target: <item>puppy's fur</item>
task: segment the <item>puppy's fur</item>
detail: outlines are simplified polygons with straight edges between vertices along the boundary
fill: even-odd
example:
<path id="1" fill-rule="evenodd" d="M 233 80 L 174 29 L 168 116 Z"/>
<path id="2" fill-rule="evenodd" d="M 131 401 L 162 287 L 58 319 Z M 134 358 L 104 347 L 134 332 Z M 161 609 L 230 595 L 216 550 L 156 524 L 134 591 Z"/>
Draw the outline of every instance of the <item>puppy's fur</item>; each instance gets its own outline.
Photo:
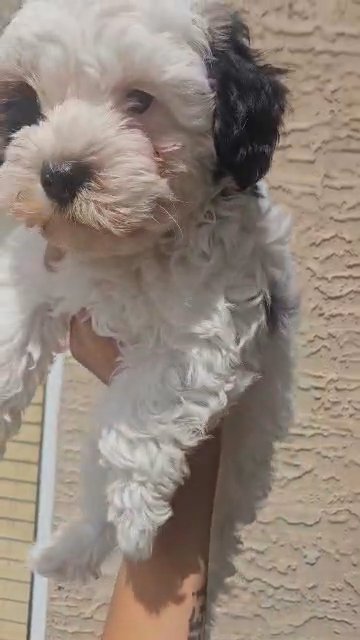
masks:
<path id="1" fill-rule="evenodd" d="M 288 247 L 290 222 L 271 202 L 261 180 L 270 166 L 285 111 L 286 94 L 280 71 L 266 64 L 250 49 L 247 28 L 221 1 L 148 0 L 28 0 L 0 39 L 0 114 L 3 163 L 0 172 L 0 206 L 4 214 L 10 211 L 23 223 L 11 238 L 0 259 L 0 447 L 20 428 L 21 416 L 53 358 L 65 342 L 70 317 L 85 308 L 97 334 L 114 338 L 121 346 L 121 361 L 95 417 L 100 429 L 93 434 L 84 466 L 83 520 L 60 531 L 47 549 L 36 552 L 33 566 L 44 575 L 66 580 L 96 575 L 107 553 L 117 544 L 124 555 L 136 560 L 149 557 L 157 531 L 171 516 L 171 498 L 188 473 L 187 456 L 222 420 L 224 460 L 220 482 L 229 493 L 240 477 L 242 487 L 239 497 L 242 521 L 252 519 L 254 507 L 269 489 L 260 479 L 271 456 L 273 442 L 286 428 L 291 417 L 292 338 L 295 304 L 292 262 Z M 40 179 L 44 163 L 80 162 L 91 170 L 91 177 L 68 206 L 61 206 L 46 195 Z M 65 259 L 52 270 L 45 269 L 44 254 L 48 241 L 67 251 Z M 153 96 L 148 105 L 132 103 L 140 91 Z M 223 499 L 223 513 L 226 522 L 229 499 Z"/>

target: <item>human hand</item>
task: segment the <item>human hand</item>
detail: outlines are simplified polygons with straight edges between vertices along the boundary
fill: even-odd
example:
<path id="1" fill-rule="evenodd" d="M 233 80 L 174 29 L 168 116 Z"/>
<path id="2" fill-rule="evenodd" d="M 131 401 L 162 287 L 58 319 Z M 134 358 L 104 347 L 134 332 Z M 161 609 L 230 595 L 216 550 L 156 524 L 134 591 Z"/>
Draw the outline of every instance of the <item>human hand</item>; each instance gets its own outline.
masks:
<path id="1" fill-rule="evenodd" d="M 120 356 L 120 352 L 117 343 L 112 339 L 97 336 L 93 331 L 90 320 L 81 313 L 72 318 L 70 328 L 70 349 L 73 357 L 83 366 L 96 376 L 104 384 L 108 385 L 115 370 Z"/>

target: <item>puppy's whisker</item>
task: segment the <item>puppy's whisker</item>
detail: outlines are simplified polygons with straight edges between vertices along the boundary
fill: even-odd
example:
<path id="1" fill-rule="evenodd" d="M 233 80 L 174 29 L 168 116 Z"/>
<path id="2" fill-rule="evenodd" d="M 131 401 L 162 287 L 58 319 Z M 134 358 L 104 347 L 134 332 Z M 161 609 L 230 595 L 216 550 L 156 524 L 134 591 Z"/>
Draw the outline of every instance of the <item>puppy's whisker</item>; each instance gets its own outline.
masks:
<path id="1" fill-rule="evenodd" d="M 159 225 L 161 224 L 159 220 L 155 218 L 155 216 L 154 215 L 150 215 L 150 219 L 152 219 L 155 223 Z"/>
<path id="2" fill-rule="evenodd" d="M 173 221 L 176 227 L 179 231 L 180 233 L 180 237 L 183 238 L 183 231 L 177 219 L 163 206 L 159 204 L 159 208 L 169 217 L 169 219 Z"/>

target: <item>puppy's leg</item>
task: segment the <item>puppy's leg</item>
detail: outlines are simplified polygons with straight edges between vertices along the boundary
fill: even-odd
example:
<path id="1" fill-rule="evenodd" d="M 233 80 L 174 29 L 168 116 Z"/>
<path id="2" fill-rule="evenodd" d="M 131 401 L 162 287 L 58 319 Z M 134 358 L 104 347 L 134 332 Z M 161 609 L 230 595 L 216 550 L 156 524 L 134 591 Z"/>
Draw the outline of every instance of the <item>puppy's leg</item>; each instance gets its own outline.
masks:
<path id="1" fill-rule="evenodd" d="M 109 521 L 115 523 L 119 547 L 125 556 L 135 560 L 145 559 L 151 555 L 154 538 L 159 530 L 172 515 L 171 501 L 176 490 L 185 480 L 188 470 L 186 454 L 199 444 L 206 436 L 210 418 L 223 410 L 227 403 L 226 389 L 230 375 L 230 358 L 216 359 L 209 346 L 202 352 L 185 354 L 171 353 L 161 359 L 151 357 L 135 370 L 127 369 L 114 379 L 103 407 L 103 418 L 101 423 L 106 425 L 99 445 L 102 456 L 111 468 L 115 478 L 108 489 Z"/>
<path id="2" fill-rule="evenodd" d="M 32 237 L 29 238 L 25 253 L 22 240 L 17 232 L 15 241 L 3 250 L 0 259 L 0 433 L 0 457 L 4 454 L 6 443 L 20 429 L 22 413 L 30 403 L 39 383 L 43 381 L 55 353 L 61 350 L 61 344 L 66 334 L 66 323 L 64 318 L 53 318 L 45 294 L 46 289 L 43 285 L 46 278 L 46 272 L 43 262 L 43 253 L 36 240 L 32 247 Z M 25 254 L 29 265 L 21 264 Z M 41 278 L 37 277 L 40 272 Z"/>
<path id="3" fill-rule="evenodd" d="M 90 577 L 99 577 L 102 563 L 117 544 L 114 525 L 107 521 L 106 487 L 108 483 L 108 471 L 104 466 L 100 465 L 98 444 L 98 440 L 93 436 L 89 442 L 83 457 L 82 478 L 82 519 L 77 522 L 67 524 L 59 530 L 48 547 L 44 548 L 39 547 L 35 548 L 32 554 L 31 563 L 34 570 L 44 576 L 59 581 L 71 581 L 86 582 Z"/>

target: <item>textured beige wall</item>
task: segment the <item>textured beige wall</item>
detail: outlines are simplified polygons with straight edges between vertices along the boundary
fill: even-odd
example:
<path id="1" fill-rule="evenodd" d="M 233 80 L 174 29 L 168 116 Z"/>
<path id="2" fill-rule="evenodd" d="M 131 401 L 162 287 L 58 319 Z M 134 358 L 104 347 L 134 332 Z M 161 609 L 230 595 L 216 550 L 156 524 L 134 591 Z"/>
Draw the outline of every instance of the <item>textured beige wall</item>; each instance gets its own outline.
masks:
<path id="1" fill-rule="evenodd" d="M 255 45 L 273 52 L 274 61 L 293 69 L 289 78 L 293 109 L 271 179 L 275 197 L 294 214 L 295 244 L 303 287 L 303 317 L 300 341 L 300 358 L 297 403 L 297 422 L 290 438 L 280 449 L 275 487 L 271 499 L 255 525 L 249 527 L 244 536 L 244 553 L 237 560 L 238 575 L 217 619 L 216 639 L 236 640 L 251 637 L 257 640 L 279 639 L 306 640 L 357 640 L 360 636 L 360 443 L 359 433 L 360 381 L 359 285 L 360 281 L 360 171 L 359 152 L 360 130 L 360 76 L 359 69 L 360 3 L 356 0 L 242 0 L 244 12 L 252 28 Z"/>
<path id="2" fill-rule="evenodd" d="M 216 640 L 267 640 L 271 638 L 299 640 L 358 640 L 360 633 L 360 441 L 357 426 L 360 404 L 360 338 L 357 320 L 360 312 L 360 226 L 359 222 L 360 180 L 359 144 L 360 140 L 360 0 L 242 0 L 241 4 L 253 32 L 255 46 L 271 51 L 272 59 L 292 69 L 289 80 L 293 108 L 271 178 L 275 198 L 294 214 L 295 244 L 303 290 L 303 319 L 300 340 L 297 423 L 288 441 L 279 451 L 276 480 L 272 497 L 256 523 L 244 533 L 244 553 L 237 560 L 238 573 L 232 593 L 220 607 L 215 634 Z M 95 392 L 89 377 L 69 361 L 66 373 L 61 424 L 59 477 L 56 510 L 57 523 L 73 514 L 78 477 L 79 445 L 82 430 L 87 426 L 86 409 Z M 50 604 L 48 640 L 92 640 L 100 635 L 110 591 L 109 580 L 84 589 L 63 591 L 54 589 Z"/>
<path id="3" fill-rule="evenodd" d="M 0 9 L 0 28 L 3 28 L 7 24 L 13 13 L 21 4 L 21 0 L 1 0 Z"/>

